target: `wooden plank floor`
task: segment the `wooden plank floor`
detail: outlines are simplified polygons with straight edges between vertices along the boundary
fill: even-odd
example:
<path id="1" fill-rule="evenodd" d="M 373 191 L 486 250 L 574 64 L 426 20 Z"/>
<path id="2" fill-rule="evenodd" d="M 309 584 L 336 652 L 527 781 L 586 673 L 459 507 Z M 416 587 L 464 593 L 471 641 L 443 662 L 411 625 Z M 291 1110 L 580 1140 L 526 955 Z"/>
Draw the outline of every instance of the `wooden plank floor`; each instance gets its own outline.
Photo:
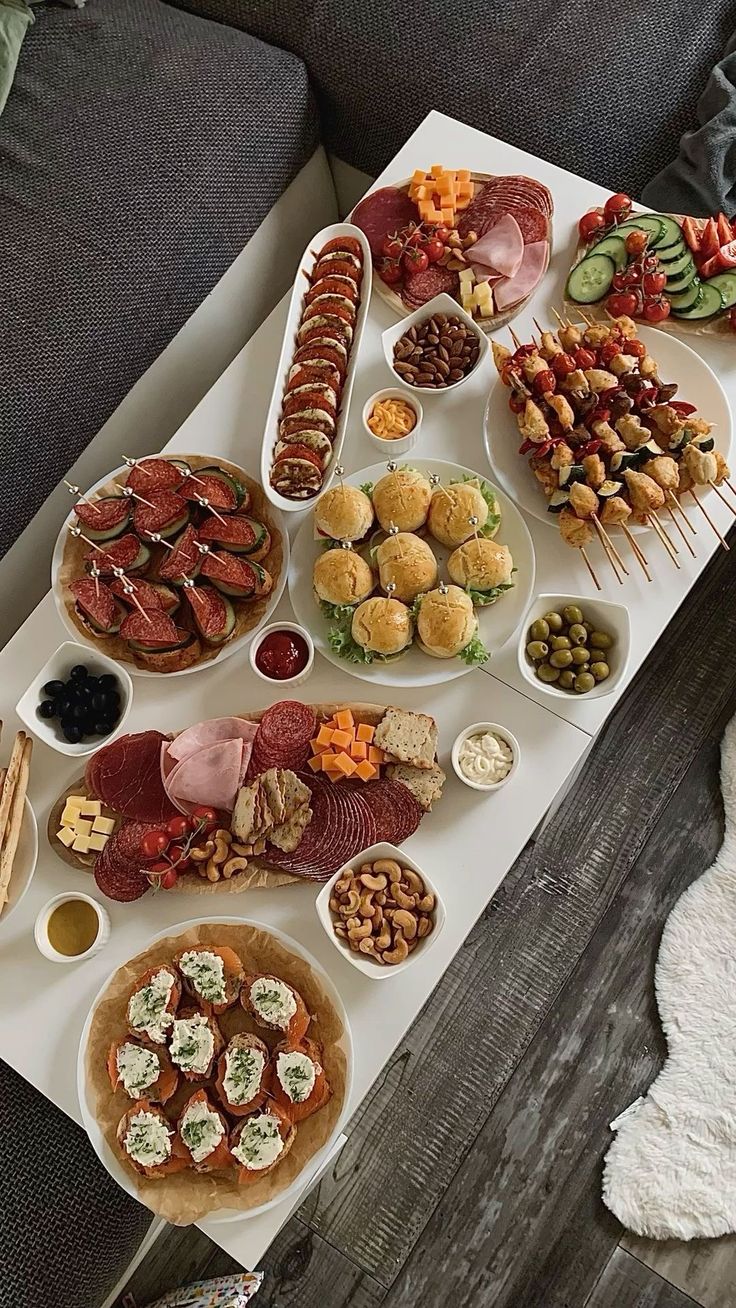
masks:
<path id="1" fill-rule="evenodd" d="M 659 1246 L 627 1236 L 600 1200 L 601 1161 L 610 1142 L 609 1121 L 650 1084 L 666 1053 L 653 998 L 652 975 L 662 925 L 682 890 L 709 866 L 721 841 L 722 811 L 718 782 L 718 745 L 725 724 L 736 710 L 736 553 L 719 555 L 614 713 L 575 787 L 537 842 L 526 848 L 356 1116 L 333 1170 L 281 1234 L 264 1261 L 267 1277 L 259 1302 L 266 1306 L 389 1308 L 466 1308 L 735 1308 L 736 1242 L 731 1239 Z M 230 1260 L 196 1231 L 165 1234 L 129 1286 L 140 1306 L 193 1276 L 233 1270 Z"/>

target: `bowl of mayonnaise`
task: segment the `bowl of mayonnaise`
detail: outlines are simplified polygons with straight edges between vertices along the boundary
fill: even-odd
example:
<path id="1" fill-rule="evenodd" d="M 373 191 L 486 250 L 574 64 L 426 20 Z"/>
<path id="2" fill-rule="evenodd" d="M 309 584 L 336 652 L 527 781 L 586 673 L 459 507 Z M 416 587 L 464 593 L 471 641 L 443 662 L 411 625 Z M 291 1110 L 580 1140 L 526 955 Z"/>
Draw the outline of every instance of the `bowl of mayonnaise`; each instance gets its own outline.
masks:
<path id="1" fill-rule="evenodd" d="M 451 758 L 454 771 L 460 780 L 469 787 L 479 791 L 489 792 L 497 790 L 509 782 L 518 769 L 520 752 L 517 740 L 507 728 L 495 723 L 479 722 L 469 726 L 459 733 L 453 745 Z"/>

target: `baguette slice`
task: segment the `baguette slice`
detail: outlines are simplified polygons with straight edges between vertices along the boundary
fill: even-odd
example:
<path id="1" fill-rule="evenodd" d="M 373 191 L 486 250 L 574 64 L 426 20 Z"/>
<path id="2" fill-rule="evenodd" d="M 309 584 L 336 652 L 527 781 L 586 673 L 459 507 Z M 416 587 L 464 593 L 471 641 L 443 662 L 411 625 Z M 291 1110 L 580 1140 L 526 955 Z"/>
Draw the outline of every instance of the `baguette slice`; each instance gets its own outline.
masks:
<path id="1" fill-rule="evenodd" d="M 433 718 L 427 715 L 389 706 L 375 731 L 374 744 L 383 750 L 394 759 L 421 769 L 429 769 L 433 767 L 437 751 L 438 733 L 436 724 Z"/>
<path id="2" fill-rule="evenodd" d="M 437 802 L 441 797 L 446 775 L 441 767 L 437 763 L 428 769 L 402 763 L 386 766 L 386 777 L 400 782 L 410 790 L 422 809 L 426 812 L 431 811 L 433 803 Z"/>

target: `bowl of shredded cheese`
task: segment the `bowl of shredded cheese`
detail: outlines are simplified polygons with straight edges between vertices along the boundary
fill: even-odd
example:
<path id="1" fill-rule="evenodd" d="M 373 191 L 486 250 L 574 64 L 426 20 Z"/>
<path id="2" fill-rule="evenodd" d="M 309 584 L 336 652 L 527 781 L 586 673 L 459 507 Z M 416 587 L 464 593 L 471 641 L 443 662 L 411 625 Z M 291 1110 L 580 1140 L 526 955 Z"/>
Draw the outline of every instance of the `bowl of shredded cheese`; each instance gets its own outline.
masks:
<path id="1" fill-rule="evenodd" d="M 422 407 L 419 401 L 402 390 L 390 388 L 375 392 L 365 404 L 363 411 L 363 425 L 373 444 L 382 451 L 390 450 L 392 455 L 407 453 L 416 444 L 423 415 Z"/>
<path id="2" fill-rule="evenodd" d="M 453 745 L 451 758 L 454 771 L 460 780 L 469 787 L 484 792 L 495 791 L 507 784 L 518 769 L 520 752 L 517 740 L 506 728 L 494 723 L 479 722 L 470 725 L 459 733 Z"/>

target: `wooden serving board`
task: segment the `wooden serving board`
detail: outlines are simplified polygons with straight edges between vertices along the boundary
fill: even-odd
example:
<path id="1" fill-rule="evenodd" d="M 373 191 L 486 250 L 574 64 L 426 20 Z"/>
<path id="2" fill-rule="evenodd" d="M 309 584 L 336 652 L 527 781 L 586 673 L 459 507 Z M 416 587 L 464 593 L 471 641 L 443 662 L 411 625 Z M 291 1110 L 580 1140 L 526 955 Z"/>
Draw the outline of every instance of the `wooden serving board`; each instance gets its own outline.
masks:
<path id="1" fill-rule="evenodd" d="M 186 871 L 169 893 L 182 893 L 203 895 L 224 894 L 231 895 L 258 888 L 272 888 L 304 881 L 304 877 L 295 876 L 272 867 L 262 857 L 249 858 L 248 868 L 229 879 L 211 882 L 195 873 Z M 71 849 L 67 850 L 56 838 L 60 815 L 69 794 L 84 793 L 84 777 L 65 788 L 51 809 L 47 825 L 48 841 L 60 858 L 70 866 L 80 870 L 92 872 L 96 856 L 76 854 Z M 329 719 L 339 710 L 350 709 L 356 721 L 374 726 L 378 724 L 386 711 L 386 706 L 362 702 L 336 703 L 323 702 L 310 705 L 321 720 Z M 258 723 L 266 709 L 233 715 Z M 105 815 L 121 820 L 113 811 L 104 809 Z"/>
<path id="2" fill-rule="evenodd" d="M 528 296 L 504 312 L 490 317 L 482 318 L 473 315 L 474 321 L 483 332 L 489 334 L 511 321 L 534 296 L 548 268 L 552 247 L 552 221 L 550 217 L 547 226 L 547 257 L 540 282 Z M 395 313 L 400 319 L 414 312 L 413 308 L 404 303 L 401 297 L 393 287 L 384 282 L 375 269 L 373 284 L 373 290 Z M 494 180 L 495 174 L 471 172 L 471 179 L 479 190 L 487 182 Z M 392 184 L 395 189 L 408 191 L 411 179 L 407 178 Z"/>

